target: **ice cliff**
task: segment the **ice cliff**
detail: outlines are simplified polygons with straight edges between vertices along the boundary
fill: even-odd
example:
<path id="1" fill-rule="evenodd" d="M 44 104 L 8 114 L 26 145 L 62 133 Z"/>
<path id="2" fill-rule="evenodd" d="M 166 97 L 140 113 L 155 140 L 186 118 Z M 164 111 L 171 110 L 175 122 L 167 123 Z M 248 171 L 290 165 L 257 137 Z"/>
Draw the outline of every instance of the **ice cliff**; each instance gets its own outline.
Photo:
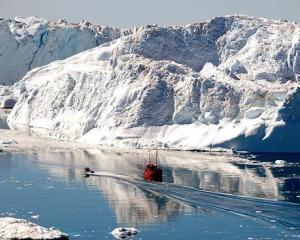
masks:
<path id="1" fill-rule="evenodd" d="M 0 21 L 0 85 L 11 85 L 22 78 L 28 71 L 36 67 L 45 65 L 55 60 L 59 60 L 64 59 L 78 53 L 97 46 L 103 43 L 111 41 L 119 37 L 127 32 L 116 28 L 112 28 L 94 25 L 88 22 L 84 21 L 74 24 L 68 23 L 64 20 L 54 21 L 50 21 L 35 17 L 31 17 L 25 18 L 21 17 L 17 17 L 13 20 L 4 19 Z"/>
<path id="2" fill-rule="evenodd" d="M 209 21 L 180 27 L 163 27 L 152 25 L 132 30 L 129 34 L 61 61 L 56 61 L 28 72 L 23 79 L 13 87 L 20 94 L 18 101 L 8 119 L 10 127 L 26 131 L 30 130 L 43 135 L 56 138 L 119 146 L 144 147 L 158 147 L 178 149 L 199 149 L 220 147 L 230 149 L 263 152 L 300 152 L 300 104 L 300 90 L 298 81 L 300 77 L 300 25 L 293 22 L 258 19 L 246 16 L 230 16 L 215 18 Z"/>

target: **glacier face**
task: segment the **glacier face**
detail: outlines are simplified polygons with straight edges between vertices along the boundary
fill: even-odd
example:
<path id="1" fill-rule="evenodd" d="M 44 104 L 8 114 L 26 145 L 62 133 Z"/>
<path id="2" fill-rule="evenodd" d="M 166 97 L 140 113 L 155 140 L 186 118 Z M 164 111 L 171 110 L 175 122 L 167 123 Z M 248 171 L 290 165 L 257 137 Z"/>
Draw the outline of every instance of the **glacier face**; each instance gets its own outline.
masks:
<path id="1" fill-rule="evenodd" d="M 19 99 L 8 119 L 10 127 L 26 131 L 31 130 L 50 137 L 118 146 L 145 147 L 161 147 L 177 149 L 200 149 L 216 147 L 262 152 L 300 152 L 299 140 L 300 136 L 299 103 L 300 88 L 298 88 L 300 43 L 299 24 L 289 22 L 260 19 L 244 16 L 217 17 L 207 22 L 178 27 L 169 27 L 149 26 L 133 30 L 127 35 L 61 61 L 56 61 L 28 72 L 23 79 L 14 86 L 15 91 L 19 91 Z"/>
<path id="2" fill-rule="evenodd" d="M 97 26 L 85 21 L 75 24 L 68 24 L 65 20 L 53 21 L 48 21 L 44 19 L 33 17 L 24 18 L 16 16 L 15 20 L 0 20 L 0 37 L 1 41 L 0 48 L 0 85 L 11 85 L 19 80 L 30 70 L 36 67 L 45 65 L 55 60 L 59 60 L 64 59 L 78 53 L 97 46 L 103 43 L 108 42 L 120 37 L 125 31 L 115 28 Z"/>

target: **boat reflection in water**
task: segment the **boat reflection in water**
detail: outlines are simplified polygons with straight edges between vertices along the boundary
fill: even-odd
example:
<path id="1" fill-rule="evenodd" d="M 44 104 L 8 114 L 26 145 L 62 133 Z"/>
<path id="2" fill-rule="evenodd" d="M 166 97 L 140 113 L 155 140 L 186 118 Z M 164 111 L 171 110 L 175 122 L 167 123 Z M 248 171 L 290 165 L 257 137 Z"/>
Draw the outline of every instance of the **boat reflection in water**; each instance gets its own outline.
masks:
<path id="1" fill-rule="evenodd" d="M 145 164 L 148 159 L 148 153 L 143 151 L 135 152 L 130 151 L 120 152 L 109 150 L 90 150 L 67 153 L 50 153 L 38 154 L 34 155 L 36 164 L 54 176 L 70 181 L 82 181 L 91 188 L 98 188 L 115 212 L 118 223 L 125 223 L 133 226 L 171 219 L 185 212 L 195 211 L 194 206 L 184 204 L 174 199 L 167 197 L 159 190 L 151 188 L 159 183 L 143 181 Z M 163 185 L 165 189 L 169 186 L 184 186 L 216 192 L 227 193 L 251 197 L 256 197 L 281 200 L 288 200 L 289 186 L 296 187 L 284 178 L 284 169 L 274 178 L 273 169 L 265 164 L 252 165 L 248 160 L 224 154 L 203 154 L 183 152 L 160 152 L 160 165 L 163 169 Z M 96 172 L 103 172 L 102 176 L 83 178 L 82 169 L 87 166 L 91 167 Z M 293 190 L 295 194 L 299 195 L 299 188 Z M 208 211 L 202 208 L 197 208 L 197 211 Z"/>

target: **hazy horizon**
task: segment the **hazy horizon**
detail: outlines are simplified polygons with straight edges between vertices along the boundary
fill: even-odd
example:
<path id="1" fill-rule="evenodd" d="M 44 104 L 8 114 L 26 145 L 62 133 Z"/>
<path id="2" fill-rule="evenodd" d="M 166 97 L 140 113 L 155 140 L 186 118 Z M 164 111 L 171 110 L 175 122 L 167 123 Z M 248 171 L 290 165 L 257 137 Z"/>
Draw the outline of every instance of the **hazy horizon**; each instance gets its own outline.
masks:
<path id="1" fill-rule="evenodd" d="M 52 20 L 56 20 L 64 18 L 69 22 L 77 22 L 81 20 L 86 20 L 96 24 L 120 27 L 127 27 L 140 26 L 148 24 L 169 25 L 185 25 L 191 23 L 207 20 L 214 17 L 237 14 L 250 15 L 256 17 L 262 17 L 272 19 L 285 19 L 299 22 L 300 18 L 298 12 L 300 8 L 300 0 L 294 0 L 285 1 L 281 0 L 254 0 L 247 2 L 239 0 L 220 0 L 198 1 L 194 0 L 176 1 L 166 0 L 162 2 L 158 0 L 153 0 L 149 2 L 139 0 L 117 1 L 109 1 L 89 0 L 85 1 L 59 0 L 1 0 L 0 18 L 13 18 L 16 16 L 34 16 L 43 17 Z"/>

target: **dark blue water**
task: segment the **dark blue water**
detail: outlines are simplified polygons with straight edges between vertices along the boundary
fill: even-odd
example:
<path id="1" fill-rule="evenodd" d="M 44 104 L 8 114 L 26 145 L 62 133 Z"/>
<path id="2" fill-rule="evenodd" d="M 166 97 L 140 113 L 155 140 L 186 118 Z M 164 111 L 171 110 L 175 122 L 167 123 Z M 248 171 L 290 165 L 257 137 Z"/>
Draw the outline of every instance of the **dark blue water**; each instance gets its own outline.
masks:
<path id="1" fill-rule="evenodd" d="M 148 153 L 130 153 L 106 151 L 85 151 L 68 153 L 18 154 L 0 153 L 0 215 L 5 216 L 13 216 L 19 218 L 25 218 L 46 227 L 54 226 L 69 234 L 72 239 L 114 239 L 110 233 L 116 226 L 135 227 L 141 230 L 136 239 L 300 239 L 300 210 L 299 161 L 295 159 L 283 167 L 275 166 L 272 159 L 249 161 L 226 156 L 185 153 L 160 153 L 160 163 L 164 171 L 164 183 L 149 183 L 142 180 L 144 163 L 148 157 Z M 81 170 L 87 165 L 95 170 L 101 172 L 100 176 L 84 177 Z M 30 218 L 39 214 L 39 219 Z"/>

